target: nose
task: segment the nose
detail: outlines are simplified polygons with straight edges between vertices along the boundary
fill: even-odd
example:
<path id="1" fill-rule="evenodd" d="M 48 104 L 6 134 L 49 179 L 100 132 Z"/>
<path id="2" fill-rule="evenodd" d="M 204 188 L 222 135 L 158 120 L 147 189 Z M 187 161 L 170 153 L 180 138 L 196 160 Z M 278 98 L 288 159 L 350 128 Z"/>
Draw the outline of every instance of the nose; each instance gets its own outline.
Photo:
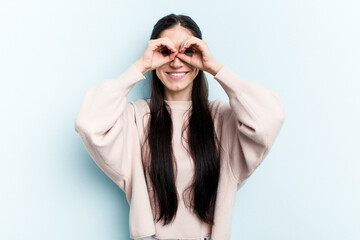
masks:
<path id="1" fill-rule="evenodd" d="M 174 60 L 171 61 L 170 64 L 171 67 L 178 68 L 183 66 L 183 63 L 181 59 L 179 59 L 176 55 L 174 59 Z"/>

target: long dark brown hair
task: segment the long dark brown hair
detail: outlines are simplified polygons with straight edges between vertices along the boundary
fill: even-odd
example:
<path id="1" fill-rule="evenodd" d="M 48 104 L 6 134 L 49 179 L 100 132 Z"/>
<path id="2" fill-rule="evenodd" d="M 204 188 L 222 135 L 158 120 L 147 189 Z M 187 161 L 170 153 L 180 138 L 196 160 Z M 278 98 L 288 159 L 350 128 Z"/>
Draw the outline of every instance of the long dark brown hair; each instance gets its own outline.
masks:
<path id="1" fill-rule="evenodd" d="M 188 130 L 188 149 L 194 161 L 195 171 L 193 181 L 184 193 L 187 192 L 187 198 L 191 208 L 201 220 L 212 225 L 214 221 L 214 214 L 220 170 L 220 161 L 219 146 L 214 127 L 212 116 L 209 107 L 207 82 L 203 71 L 199 70 L 198 75 L 194 78 L 191 98 L 192 102 L 191 112 L 186 127 Z M 152 70 L 152 93 L 150 101 L 150 117 L 147 136 L 149 147 L 150 158 L 149 165 L 149 175 L 153 186 L 154 196 L 157 212 L 156 221 L 163 220 L 163 225 L 171 223 L 175 218 L 177 212 L 179 199 L 175 183 L 174 164 L 175 164 L 172 146 L 172 118 L 164 100 L 164 86 L 156 74 L 156 70 Z M 179 25 L 190 30 L 194 36 L 202 39 L 202 34 L 198 26 L 189 16 L 171 14 L 162 18 L 155 24 L 150 39 L 157 39 L 163 30 Z"/>

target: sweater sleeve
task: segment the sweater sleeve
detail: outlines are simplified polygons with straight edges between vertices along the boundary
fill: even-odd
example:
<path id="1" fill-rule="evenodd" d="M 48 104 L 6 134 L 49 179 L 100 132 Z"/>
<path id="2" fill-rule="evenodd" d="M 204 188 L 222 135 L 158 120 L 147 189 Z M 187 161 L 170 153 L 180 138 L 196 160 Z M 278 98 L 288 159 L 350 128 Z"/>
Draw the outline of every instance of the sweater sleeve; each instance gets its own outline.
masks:
<path id="1" fill-rule="evenodd" d="M 282 102 L 276 94 L 259 84 L 255 82 L 243 79 L 230 70 L 227 66 L 223 66 L 220 70 L 214 77 L 221 85 L 229 98 L 229 103 L 224 104 L 221 111 L 223 120 L 221 142 L 224 146 L 228 155 L 230 168 L 239 188 L 260 164 L 267 155 L 277 136 L 284 121 L 285 117 L 284 108 Z"/>
<path id="2" fill-rule="evenodd" d="M 126 97 L 133 86 L 138 82 L 146 78 L 133 64 L 128 69 L 119 76 L 113 79 L 106 79 L 99 82 L 87 90 L 84 97 L 78 113 L 75 119 L 75 131 L 78 132 L 82 139 L 86 148 L 93 159 L 100 168 L 124 191 L 130 178 L 132 167 L 132 158 L 134 158 L 134 151 L 138 151 L 139 146 L 139 142 L 135 120 L 135 113 L 132 101 L 128 102 Z"/>

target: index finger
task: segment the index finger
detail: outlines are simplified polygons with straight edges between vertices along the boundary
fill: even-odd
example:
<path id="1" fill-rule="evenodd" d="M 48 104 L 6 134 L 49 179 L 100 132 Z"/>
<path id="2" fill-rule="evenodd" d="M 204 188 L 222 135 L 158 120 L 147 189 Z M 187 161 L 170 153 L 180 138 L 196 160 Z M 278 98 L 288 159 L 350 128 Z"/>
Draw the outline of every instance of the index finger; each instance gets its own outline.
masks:
<path id="1" fill-rule="evenodd" d="M 185 49 L 190 47 L 190 46 L 194 45 L 199 48 L 199 46 L 201 51 L 201 44 L 203 40 L 200 39 L 196 37 L 192 36 L 193 37 L 190 37 L 184 40 L 185 41 L 181 44 L 180 51 L 184 51 Z"/>
<path id="2" fill-rule="evenodd" d="M 174 46 L 174 44 L 168 37 L 165 37 L 157 39 L 158 43 L 158 47 L 164 47 L 164 46 L 166 47 L 173 52 L 177 52 L 177 51 Z"/>

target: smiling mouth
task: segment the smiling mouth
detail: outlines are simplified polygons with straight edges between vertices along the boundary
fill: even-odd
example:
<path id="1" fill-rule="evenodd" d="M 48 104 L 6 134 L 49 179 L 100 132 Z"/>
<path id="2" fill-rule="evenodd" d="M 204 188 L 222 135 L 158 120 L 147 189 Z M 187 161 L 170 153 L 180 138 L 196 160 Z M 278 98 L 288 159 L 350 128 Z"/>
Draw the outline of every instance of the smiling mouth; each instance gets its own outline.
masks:
<path id="1" fill-rule="evenodd" d="M 172 79 L 175 80 L 179 80 L 185 77 L 188 73 L 189 72 L 174 73 L 167 72 L 168 76 Z"/>

